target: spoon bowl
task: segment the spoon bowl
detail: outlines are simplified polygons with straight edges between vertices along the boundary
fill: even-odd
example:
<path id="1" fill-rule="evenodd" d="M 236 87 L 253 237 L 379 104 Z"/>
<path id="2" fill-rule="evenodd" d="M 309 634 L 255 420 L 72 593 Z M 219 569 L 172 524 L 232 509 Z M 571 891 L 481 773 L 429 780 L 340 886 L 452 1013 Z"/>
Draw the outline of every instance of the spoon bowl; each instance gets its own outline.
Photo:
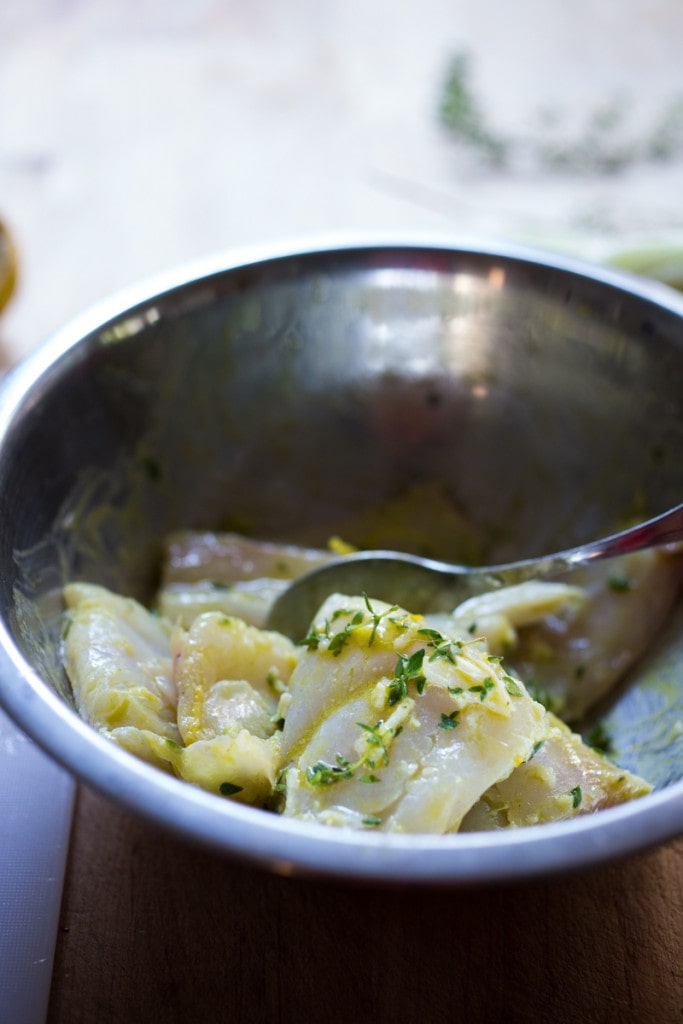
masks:
<path id="1" fill-rule="evenodd" d="M 501 587 L 517 584 L 533 579 L 546 579 L 566 574 L 576 567 L 683 540 L 683 503 L 650 520 L 593 542 L 545 556 L 496 565 L 478 567 L 448 563 L 407 553 L 387 551 L 363 551 L 335 558 L 295 579 L 276 599 L 269 613 L 267 626 L 299 641 L 306 634 L 316 612 L 325 599 L 332 593 L 359 594 L 397 604 L 412 612 L 450 612 L 456 605 L 470 597 Z"/>

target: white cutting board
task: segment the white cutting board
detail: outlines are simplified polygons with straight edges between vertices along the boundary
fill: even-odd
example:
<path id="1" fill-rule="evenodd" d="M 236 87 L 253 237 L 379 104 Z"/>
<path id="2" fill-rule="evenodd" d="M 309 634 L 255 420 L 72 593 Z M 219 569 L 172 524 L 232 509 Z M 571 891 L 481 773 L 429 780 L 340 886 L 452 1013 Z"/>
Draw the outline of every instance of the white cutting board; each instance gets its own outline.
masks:
<path id="1" fill-rule="evenodd" d="M 73 804 L 74 781 L 67 773 L 52 762 L 0 711 L 0 1021 L 4 1024 L 41 1024 L 46 1018 Z"/>

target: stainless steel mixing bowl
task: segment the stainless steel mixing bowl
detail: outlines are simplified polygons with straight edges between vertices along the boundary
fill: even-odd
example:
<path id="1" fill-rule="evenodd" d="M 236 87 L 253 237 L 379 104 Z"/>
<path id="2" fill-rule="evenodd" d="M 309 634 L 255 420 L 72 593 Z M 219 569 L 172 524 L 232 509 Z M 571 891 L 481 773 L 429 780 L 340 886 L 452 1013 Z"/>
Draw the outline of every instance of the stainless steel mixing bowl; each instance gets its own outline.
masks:
<path id="1" fill-rule="evenodd" d="M 96 308 L 59 332 L 6 378 L 0 393 L 0 701 L 22 728 L 73 773 L 123 806 L 190 839 L 281 872 L 416 883 L 473 883 L 555 872 L 627 854 L 683 832 L 680 668 L 683 656 L 680 613 L 607 712 L 627 766 L 655 775 L 658 791 L 640 801 L 567 823 L 489 834 L 430 836 L 377 835 L 302 824 L 211 796 L 143 764 L 89 728 L 74 711 L 59 660 L 60 587 L 66 579 L 85 578 L 146 599 L 154 591 L 162 536 L 170 529 L 235 527 L 267 538 L 312 535 L 417 483 L 437 479 L 473 526 L 483 558 L 502 562 L 572 545 L 609 531 L 626 508 L 651 517 L 682 500 L 683 475 L 683 299 L 662 287 L 565 259 L 505 246 L 494 251 L 417 239 L 408 244 L 378 241 L 307 246 L 305 251 L 252 252 L 186 270 Z"/>

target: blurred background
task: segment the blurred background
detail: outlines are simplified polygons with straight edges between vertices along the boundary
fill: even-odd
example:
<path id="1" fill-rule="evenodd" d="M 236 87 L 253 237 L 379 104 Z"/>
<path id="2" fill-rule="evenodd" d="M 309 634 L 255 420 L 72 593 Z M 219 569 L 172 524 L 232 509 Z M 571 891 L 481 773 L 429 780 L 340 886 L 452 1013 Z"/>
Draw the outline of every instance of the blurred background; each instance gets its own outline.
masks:
<path id="1" fill-rule="evenodd" d="M 74 313 L 133 282 L 193 258 L 244 245 L 340 231 L 439 231 L 458 237 L 512 239 L 601 260 L 625 251 L 678 246 L 683 230 L 681 192 L 683 165 L 683 7 L 678 0 L 521 0 L 513 5 L 504 0 L 286 0 L 26 0 L 0 5 L 0 218 L 13 238 L 19 270 L 14 296 L 0 322 L 0 358 L 5 366 L 30 350 Z M 7 294 L 10 252 L 4 235 L 0 250 Z"/>

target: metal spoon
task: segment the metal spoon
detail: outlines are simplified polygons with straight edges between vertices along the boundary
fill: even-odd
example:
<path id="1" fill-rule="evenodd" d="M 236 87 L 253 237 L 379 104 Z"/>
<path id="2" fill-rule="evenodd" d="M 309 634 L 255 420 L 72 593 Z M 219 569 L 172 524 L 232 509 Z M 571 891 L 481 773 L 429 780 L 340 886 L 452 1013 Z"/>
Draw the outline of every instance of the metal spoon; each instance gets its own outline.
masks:
<path id="1" fill-rule="evenodd" d="M 535 579 L 554 577 L 589 563 L 683 540 L 683 503 L 651 520 L 594 542 L 549 555 L 505 564 L 476 567 L 446 563 L 409 554 L 389 551 L 365 551 L 335 558 L 294 580 L 275 601 L 268 615 L 267 626 L 297 641 L 304 637 L 316 612 L 324 600 L 333 593 L 352 595 L 366 594 L 370 597 L 397 604 L 413 612 L 449 611 L 466 598 L 500 587 Z"/>

